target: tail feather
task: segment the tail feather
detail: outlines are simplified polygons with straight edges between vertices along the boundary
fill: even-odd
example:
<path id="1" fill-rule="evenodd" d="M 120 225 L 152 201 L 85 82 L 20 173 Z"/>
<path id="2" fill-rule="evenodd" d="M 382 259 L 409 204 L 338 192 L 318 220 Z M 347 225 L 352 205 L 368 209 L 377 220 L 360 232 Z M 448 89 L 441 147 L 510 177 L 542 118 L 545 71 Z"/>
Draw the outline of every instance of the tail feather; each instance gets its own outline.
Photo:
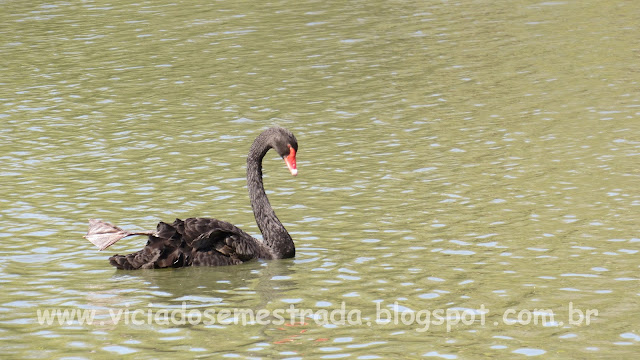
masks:
<path id="1" fill-rule="evenodd" d="M 109 258 L 111 265 L 124 270 L 147 269 L 188 266 L 188 256 L 185 256 L 183 250 L 186 250 L 181 245 L 182 241 L 178 233 L 178 237 L 171 234 L 169 238 L 162 238 L 151 235 L 146 245 L 143 249 L 131 254 L 125 255 L 115 255 Z"/>
<path id="2" fill-rule="evenodd" d="M 154 268 L 154 264 L 161 254 L 160 249 L 153 249 L 146 247 L 145 248 L 135 253 L 124 255 L 119 255 L 117 254 L 109 258 L 110 264 L 121 270 L 126 270 L 147 269 Z"/>

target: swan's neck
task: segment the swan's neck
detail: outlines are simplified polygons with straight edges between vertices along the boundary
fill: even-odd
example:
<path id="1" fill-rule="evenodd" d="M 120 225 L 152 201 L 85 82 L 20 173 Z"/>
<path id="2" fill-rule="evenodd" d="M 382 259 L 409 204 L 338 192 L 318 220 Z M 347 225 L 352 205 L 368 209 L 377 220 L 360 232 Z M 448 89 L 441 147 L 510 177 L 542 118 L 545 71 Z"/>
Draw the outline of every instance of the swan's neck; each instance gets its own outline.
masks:
<path id="1" fill-rule="evenodd" d="M 279 220 L 270 204 L 263 186 L 262 171 L 262 160 L 270 147 L 261 143 L 259 137 L 251 147 L 247 161 L 247 179 L 249 194 L 256 222 L 263 236 L 264 241 L 267 246 L 272 249 L 277 258 L 283 258 L 293 257 L 295 254 L 295 248 L 291 237 L 285 228 Z"/>

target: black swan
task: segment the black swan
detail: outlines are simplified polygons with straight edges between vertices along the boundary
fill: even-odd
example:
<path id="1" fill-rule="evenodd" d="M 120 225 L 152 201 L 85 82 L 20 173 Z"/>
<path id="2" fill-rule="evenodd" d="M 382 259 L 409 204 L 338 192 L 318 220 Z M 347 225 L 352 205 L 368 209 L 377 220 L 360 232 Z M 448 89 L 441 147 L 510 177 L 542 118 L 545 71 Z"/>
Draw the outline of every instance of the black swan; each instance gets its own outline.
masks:
<path id="1" fill-rule="evenodd" d="M 192 266 L 218 266 L 239 264 L 252 259 L 277 259 L 295 257 L 295 248 L 292 238 L 277 217 L 265 193 L 262 176 L 262 161 L 269 149 L 273 148 L 284 160 L 289 170 L 293 176 L 297 175 L 296 154 L 298 147 L 296 137 L 288 130 L 277 126 L 263 131 L 254 141 L 249 151 L 247 162 L 247 185 L 255 218 L 264 240 L 256 239 L 230 223 L 210 218 L 189 218 L 185 220 L 176 219 L 171 225 L 163 222 L 158 223 L 156 231 L 138 232 L 129 232 L 108 223 L 91 219 L 86 238 L 103 250 L 122 238 L 133 235 L 148 235 L 148 242 L 143 249 L 129 255 L 115 255 L 109 258 L 111 265 L 126 270 Z"/>

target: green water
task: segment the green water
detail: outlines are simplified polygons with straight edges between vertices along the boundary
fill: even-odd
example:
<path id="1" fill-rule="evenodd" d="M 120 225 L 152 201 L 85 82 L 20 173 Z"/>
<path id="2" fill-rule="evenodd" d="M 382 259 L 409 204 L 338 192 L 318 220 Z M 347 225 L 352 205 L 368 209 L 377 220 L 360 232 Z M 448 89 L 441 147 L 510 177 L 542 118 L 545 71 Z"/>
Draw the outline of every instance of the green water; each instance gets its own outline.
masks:
<path id="1" fill-rule="evenodd" d="M 242 1 L 116 2 L 3 1 L 0 15 L 0 344 L 3 358 L 144 359 L 169 358 L 448 358 L 630 358 L 638 353 L 640 296 L 638 288 L 640 124 L 639 3 L 628 1 L 459 1 L 246 2 Z M 258 235 L 245 188 L 245 157 L 252 139 L 272 124 L 290 128 L 299 139 L 298 177 L 291 177 L 280 159 L 271 153 L 265 160 L 265 184 L 274 207 L 296 242 L 297 258 L 229 267 L 130 272 L 116 271 L 107 262 L 108 255 L 138 250 L 146 240 L 128 237 L 102 253 L 83 238 L 89 218 L 101 218 L 131 230 L 152 229 L 157 221 L 194 216 L 218 217 Z M 237 309 L 268 314 L 264 321 L 199 321 L 185 322 L 184 313 L 204 316 Z M 94 312 L 94 322 L 46 323 L 37 314 L 61 310 Z M 284 324 L 276 320 L 292 307 L 309 313 Z M 352 322 L 340 322 L 340 309 L 353 315 Z M 438 309 L 450 321 L 438 323 Z"/>

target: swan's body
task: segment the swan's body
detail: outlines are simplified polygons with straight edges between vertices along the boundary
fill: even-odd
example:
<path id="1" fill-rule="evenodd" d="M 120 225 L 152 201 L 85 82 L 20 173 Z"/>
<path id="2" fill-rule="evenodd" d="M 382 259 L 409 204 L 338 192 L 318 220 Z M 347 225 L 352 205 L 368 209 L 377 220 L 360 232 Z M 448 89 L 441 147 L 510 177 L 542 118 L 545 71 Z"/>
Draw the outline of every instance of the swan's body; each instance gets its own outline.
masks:
<path id="1" fill-rule="evenodd" d="M 210 218 L 189 218 L 185 220 L 176 219 L 171 225 L 160 221 L 156 231 L 134 233 L 125 231 L 110 224 L 91 219 L 87 238 L 102 250 L 124 237 L 132 235 L 148 235 L 149 239 L 145 247 L 137 252 L 126 255 L 115 255 L 109 258 L 110 263 L 117 268 L 125 270 L 193 266 L 217 266 L 238 264 L 253 259 L 271 259 L 290 258 L 295 256 L 295 247 L 292 239 L 277 217 L 268 200 L 263 186 L 262 175 L 262 160 L 269 149 L 273 148 L 283 157 L 292 175 L 297 175 L 296 161 L 297 141 L 292 133 L 285 129 L 276 127 L 267 129 L 256 138 L 251 147 L 247 160 L 247 184 L 256 222 L 263 235 L 263 240 L 256 239 L 230 223 Z"/>

